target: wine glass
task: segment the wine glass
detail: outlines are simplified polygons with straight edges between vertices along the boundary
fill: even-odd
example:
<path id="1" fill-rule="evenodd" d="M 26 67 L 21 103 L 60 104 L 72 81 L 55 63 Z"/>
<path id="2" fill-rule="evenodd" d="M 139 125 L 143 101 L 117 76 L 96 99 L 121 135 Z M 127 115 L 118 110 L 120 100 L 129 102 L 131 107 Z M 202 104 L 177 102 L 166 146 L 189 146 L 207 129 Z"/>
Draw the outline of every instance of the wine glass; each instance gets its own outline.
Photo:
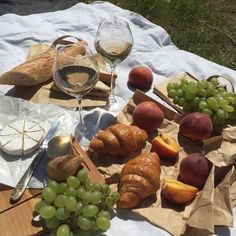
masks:
<path id="1" fill-rule="evenodd" d="M 79 135 L 84 136 L 87 131 L 83 119 L 81 102 L 85 94 L 89 93 L 89 91 L 93 89 L 99 78 L 99 67 L 96 59 L 94 55 L 87 45 L 80 44 L 78 42 L 74 44 L 60 45 L 57 48 L 53 66 L 53 79 L 57 87 L 64 92 L 78 99 L 78 109 L 80 121 L 76 128 Z"/>
<path id="2" fill-rule="evenodd" d="M 96 33 L 94 45 L 98 53 L 100 53 L 110 66 L 111 70 L 111 89 L 109 97 L 109 100 L 107 105 L 110 111 L 116 110 L 117 100 L 114 94 L 115 81 L 114 77 L 116 65 L 122 61 L 130 54 L 133 44 L 133 37 L 128 23 L 118 18 L 112 17 L 114 18 L 106 19 L 102 20 L 99 25 Z"/>

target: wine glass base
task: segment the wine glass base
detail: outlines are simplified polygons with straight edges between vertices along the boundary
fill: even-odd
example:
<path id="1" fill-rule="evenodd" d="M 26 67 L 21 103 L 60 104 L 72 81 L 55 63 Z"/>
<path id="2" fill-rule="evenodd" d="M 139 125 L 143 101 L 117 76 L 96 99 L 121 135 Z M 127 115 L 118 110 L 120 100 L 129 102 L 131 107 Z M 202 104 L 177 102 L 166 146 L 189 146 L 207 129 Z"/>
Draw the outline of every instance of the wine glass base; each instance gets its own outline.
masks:
<path id="1" fill-rule="evenodd" d="M 118 96 L 114 96 L 116 97 L 113 97 L 113 99 L 109 99 L 105 107 L 106 110 L 112 112 L 118 112 L 122 110 L 126 103 L 126 101 L 122 98 Z"/>

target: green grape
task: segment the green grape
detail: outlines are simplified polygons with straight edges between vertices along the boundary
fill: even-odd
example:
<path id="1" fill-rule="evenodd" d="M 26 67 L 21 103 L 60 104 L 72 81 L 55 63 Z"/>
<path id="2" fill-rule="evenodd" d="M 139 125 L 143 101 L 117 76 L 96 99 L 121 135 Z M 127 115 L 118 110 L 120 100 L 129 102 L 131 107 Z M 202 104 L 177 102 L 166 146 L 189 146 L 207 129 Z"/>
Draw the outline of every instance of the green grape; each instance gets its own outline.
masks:
<path id="1" fill-rule="evenodd" d="M 97 231 L 99 231 L 99 227 L 97 226 L 96 221 L 92 221 L 91 226 L 92 230 Z"/>
<path id="2" fill-rule="evenodd" d="M 228 101 L 223 99 L 224 100 L 219 101 L 219 106 L 223 108 L 224 107 L 228 105 Z"/>
<path id="3" fill-rule="evenodd" d="M 199 106 L 199 108 L 203 110 L 203 109 L 207 109 L 208 107 L 207 103 L 204 101 L 200 101 Z"/>
<path id="4" fill-rule="evenodd" d="M 85 183 L 86 189 L 89 191 L 94 191 L 95 189 L 95 185 L 92 181 L 91 182 L 88 178 Z"/>
<path id="5" fill-rule="evenodd" d="M 84 202 L 88 202 L 87 203 L 91 201 L 91 192 L 89 191 L 84 191 L 82 197 L 82 199 Z"/>
<path id="6" fill-rule="evenodd" d="M 102 216 L 98 216 L 96 219 L 96 223 L 99 229 L 103 231 L 105 231 L 109 229 L 111 225 L 110 222 L 110 220 L 106 217 Z"/>
<path id="7" fill-rule="evenodd" d="M 78 180 L 81 182 L 85 182 L 87 178 L 87 174 L 85 170 L 83 169 L 82 169 L 78 171 L 77 176 Z"/>
<path id="8" fill-rule="evenodd" d="M 112 207 L 115 203 L 114 199 L 110 196 L 109 196 L 105 199 L 105 203 L 108 207 Z"/>
<path id="9" fill-rule="evenodd" d="M 173 89 L 169 91 L 168 92 L 168 96 L 171 98 L 175 98 L 173 97 L 177 96 L 177 91 Z"/>
<path id="10" fill-rule="evenodd" d="M 82 199 L 83 197 L 84 192 L 86 191 L 83 187 L 79 187 L 77 191 L 77 197 L 78 199 Z"/>
<path id="11" fill-rule="evenodd" d="M 207 97 L 207 90 L 203 89 L 202 89 L 198 91 L 199 95 L 201 95 L 203 97 Z"/>
<path id="12" fill-rule="evenodd" d="M 188 80 L 184 79 L 180 79 L 182 80 L 180 81 L 181 85 L 188 85 L 189 84 Z"/>
<path id="13" fill-rule="evenodd" d="M 102 193 L 109 193 L 110 191 L 109 185 L 105 183 L 103 184 L 101 184 L 101 189 Z"/>
<path id="14" fill-rule="evenodd" d="M 66 192 L 66 196 L 67 195 L 76 197 L 77 193 L 77 190 L 74 188 L 69 186 L 66 190 L 65 194 Z"/>
<path id="15" fill-rule="evenodd" d="M 197 89 L 200 90 L 205 88 L 206 87 L 206 83 L 205 85 L 204 81 L 198 81 L 196 85 Z"/>
<path id="16" fill-rule="evenodd" d="M 225 115 L 225 113 L 223 109 L 219 109 L 217 112 L 217 114 L 218 118 L 223 119 L 224 119 Z"/>
<path id="17" fill-rule="evenodd" d="M 193 106 L 198 107 L 200 100 L 200 99 L 197 95 L 195 98 L 194 96 L 193 102 Z"/>
<path id="18" fill-rule="evenodd" d="M 184 106 L 186 102 L 185 98 L 179 98 L 179 105 L 183 107 Z"/>
<path id="19" fill-rule="evenodd" d="M 66 209 L 67 209 L 71 212 L 75 212 L 76 211 L 77 203 L 76 198 L 72 196 L 68 196 L 65 204 Z"/>
<path id="20" fill-rule="evenodd" d="M 219 87 L 218 90 L 218 92 L 222 93 L 226 91 L 225 88 L 221 87 Z"/>
<path id="21" fill-rule="evenodd" d="M 58 218 L 60 220 L 67 220 L 70 216 L 70 212 L 64 207 L 62 208 L 57 208 L 56 213 L 56 218 Z"/>
<path id="22" fill-rule="evenodd" d="M 54 229 L 50 232 L 50 236 L 58 236 L 56 235 L 57 229 L 58 228 Z"/>
<path id="23" fill-rule="evenodd" d="M 229 112 L 233 112 L 234 111 L 234 107 L 229 105 L 228 105 L 224 107 L 222 107 L 224 111 Z"/>
<path id="24" fill-rule="evenodd" d="M 229 113 L 229 119 L 232 121 L 236 121 L 236 110 L 234 110 L 234 111 Z"/>
<path id="25" fill-rule="evenodd" d="M 231 104 L 235 104 L 236 100 L 236 98 L 232 96 L 229 96 L 226 98 L 229 103 Z"/>
<path id="26" fill-rule="evenodd" d="M 179 102 L 179 97 L 175 96 L 173 99 L 173 103 L 176 104 L 180 103 Z"/>
<path id="27" fill-rule="evenodd" d="M 80 181 L 78 180 L 79 179 L 74 176 L 69 176 L 67 179 L 67 184 L 72 187 L 74 188 L 78 188 L 79 184 L 80 186 Z"/>
<path id="28" fill-rule="evenodd" d="M 48 184 L 48 188 L 49 186 L 56 194 L 58 191 L 58 183 L 56 181 L 52 180 L 50 180 Z"/>
<path id="29" fill-rule="evenodd" d="M 103 210 L 101 210 L 98 214 L 98 216 L 103 216 L 109 219 L 111 219 L 111 215 L 109 211 Z"/>
<path id="30" fill-rule="evenodd" d="M 49 219 L 53 217 L 54 216 L 56 212 L 55 207 L 47 205 L 42 207 L 41 208 L 39 212 L 40 216 L 45 219 Z"/>
<path id="31" fill-rule="evenodd" d="M 216 87 L 218 86 L 218 82 L 217 78 L 212 78 L 210 81 L 213 86 Z"/>
<path id="32" fill-rule="evenodd" d="M 91 198 L 91 203 L 93 204 L 97 204 L 101 201 L 102 197 L 102 193 L 101 192 L 96 190 L 97 191 L 92 192 L 91 195 L 90 200 Z"/>
<path id="33" fill-rule="evenodd" d="M 184 92 L 180 89 L 176 90 L 176 96 L 181 97 L 182 97 L 183 93 Z"/>
<path id="34" fill-rule="evenodd" d="M 65 203 L 66 203 L 68 197 L 65 195 L 61 194 L 57 196 L 54 202 L 55 206 L 58 207 L 65 207 Z"/>
<path id="35" fill-rule="evenodd" d="M 207 91 L 207 96 L 208 96 L 216 95 L 217 94 L 217 90 L 213 87 L 212 86 L 208 87 L 206 91 Z"/>
<path id="36" fill-rule="evenodd" d="M 206 108 L 201 111 L 206 114 L 208 114 L 211 118 L 212 114 L 212 111 L 209 109 Z"/>
<path id="37" fill-rule="evenodd" d="M 119 192 L 113 192 L 111 195 L 112 199 L 116 202 L 119 200 L 120 196 Z"/>
<path id="38" fill-rule="evenodd" d="M 55 235 L 60 236 L 70 236 L 71 234 L 71 233 L 69 225 L 65 224 L 62 224 L 57 230 L 57 234 Z"/>
<path id="39" fill-rule="evenodd" d="M 41 208 L 44 206 L 49 205 L 48 203 L 42 200 L 36 203 L 34 208 L 37 213 L 39 213 Z"/>
<path id="40" fill-rule="evenodd" d="M 100 188 L 100 184 L 95 182 L 94 185 L 95 190 L 98 190 L 99 192 Z"/>
<path id="41" fill-rule="evenodd" d="M 176 87 L 172 84 L 174 83 L 168 83 L 167 87 L 167 91 L 174 89 Z"/>
<path id="42" fill-rule="evenodd" d="M 53 218 L 46 220 L 45 220 L 47 228 L 50 229 L 54 229 L 59 227 L 61 223 L 61 221 L 54 216 Z"/>
<path id="43" fill-rule="evenodd" d="M 188 91 L 186 92 L 185 93 L 185 99 L 189 100 L 193 99 L 195 95 L 193 94 Z"/>
<path id="44" fill-rule="evenodd" d="M 53 189 L 49 187 L 45 187 L 42 192 L 42 196 L 45 200 L 49 202 L 53 202 L 55 200 L 56 196 L 56 194 Z"/>
<path id="45" fill-rule="evenodd" d="M 183 86 L 181 88 L 183 92 L 189 91 L 187 90 L 189 89 L 187 84 L 183 84 L 185 85 L 181 85 Z"/>
<path id="46" fill-rule="evenodd" d="M 80 213 L 81 212 L 82 212 L 83 207 L 83 203 L 80 201 L 78 201 L 76 205 L 76 214 Z"/>
<path id="47" fill-rule="evenodd" d="M 82 216 L 79 216 L 77 219 L 77 223 L 80 228 L 84 230 L 87 230 L 91 228 L 92 224 L 91 220 Z"/>
<path id="48" fill-rule="evenodd" d="M 173 83 L 173 88 L 176 90 L 181 86 L 176 82 Z"/>
<path id="49" fill-rule="evenodd" d="M 97 214 L 99 210 L 97 206 L 93 205 L 88 205 L 84 207 L 82 211 L 83 216 L 86 217 L 92 217 L 96 215 L 97 215 Z"/>
<path id="50" fill-rule="evenodd" d="M 67 185 L 65 182 L 61 182 L 63 183 L 59 183 L 58 186 L 58 193 L 65 193 L 66 190 L 68 186 Z"/>
<path id="51" fill-rule="evenodd" d="M 213 107 L 218 106 L 217 101 L 215 97 L 211 97 L 207 98 L 207 103 L 210 107 L 211 108 L 215 108 Z"/>

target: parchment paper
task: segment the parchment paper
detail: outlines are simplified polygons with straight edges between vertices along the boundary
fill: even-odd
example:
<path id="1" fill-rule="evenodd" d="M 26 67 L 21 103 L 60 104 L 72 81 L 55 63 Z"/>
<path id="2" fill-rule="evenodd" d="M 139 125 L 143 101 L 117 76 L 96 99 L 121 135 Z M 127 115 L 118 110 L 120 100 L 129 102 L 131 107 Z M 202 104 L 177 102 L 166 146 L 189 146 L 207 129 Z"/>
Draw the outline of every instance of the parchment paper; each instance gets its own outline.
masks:
<path id="1" fill-rule="evenodd" d="M 232 183 L 235 183 L 235 171 L 232 165 L 222 168 L 216 166 L 212 162 L 212 168 L 203 190 L 199 192 L 193 201 L 185 205 L 179 205 L 172 204 L 161 198 L 161 188 L 157 191 L 156 195 L 145 200 L 143 200 L 139 208 L 132 211 L 141 215 L 153 224 L 165 229 L 173 235 L 179 235 L 183 234 L 188 235 L 192 235 L 193 230 L 200 233 L 204 232 L 205 235 L 214 233 L 215 225 L 228 226 L 232 226 L 232 214 L 231 187 Z M 179 174 L 179 165 L 182 159 L 191 153 L 204 151 L 203 146 L 198 145 L 187 139 L 178 135 L 178 128 L 179 114 L 167 109 L 157 102 L 160 108 L 164 108 L 165 118 L 163 125 L 160 127 L 159 132 L 167 133 L 177 141 L 178 141 L 182 148 L 179 154 L 179 160 L 175 163 L 171 163 L 165 160 L 161 159 L 161 180 L 166 176 L 171 176 L 177 179 Z M 119 175 L 124 163 L 128 160 L 112 160 L 103 155 L 102 160 L 100 159 L 95 160 L 99 166 L 99 168 L 105 175 L 109 183 L 113 183 L 116 187 L 119 181 Z M 136 91 L 132 99 L 122 112 L 117 116 L 117 122 L 129 124 L 132 123 L 132 112 L 135 106 L 142 101 L 147 100 L 152 100 L 151 98 L 138 91 Z M 150 151 L 150 144 L 147 144 L 145 150 Z M 155 133 L 150 136 L 150 140 L 157 134 Z"/>

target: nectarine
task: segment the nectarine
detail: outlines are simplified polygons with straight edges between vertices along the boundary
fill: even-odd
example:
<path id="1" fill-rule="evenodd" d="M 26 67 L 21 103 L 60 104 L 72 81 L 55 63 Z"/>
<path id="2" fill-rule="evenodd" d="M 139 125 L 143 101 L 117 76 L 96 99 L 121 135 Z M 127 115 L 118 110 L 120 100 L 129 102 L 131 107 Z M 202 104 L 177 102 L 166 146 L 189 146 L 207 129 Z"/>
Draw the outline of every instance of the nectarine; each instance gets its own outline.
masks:
<path id="1" fill-rule="evenodd" d="M 128 82 L 132 87 L 137 88 L 141 90 L 147 89 L 151 87 L 153 80 L 153 76 L 152 72 L 148 67 L 142 66 L 138 66 L 136 67 L 135 67 L 130 71 L 129 76 Z"/>
<path id="2" fill-rule="evenodd" d="M 178 152 L 180 151 L 180 147 L 178 143 L 171 137 L 167 134 L 163 133 L 161 133 L 152 140 L 152 148 L 160 157 L 174 159 L 178 156 Z"/>
<path id="3" fill-rule="evenodd" d="M 133 120 L 134 124 L 143 129 L 149 132 L 157 130 L 157 128 L 159 128 L 163 122 L 164 118 L 164 114 L 161 109 L 160 109 L 156 103 L 149 101 L 146 101 L 142 102 L 136 106 L 132 115 Z"/>
<path id="4" fill-rule="evenodd" d="M 208 160 L 200 153 L 194 153 L 189 155 L 182 160 L 180 164 L 180 176 L 183 182 L 194 186 L 198 188 L 198 189 L 202 189 L 204 186 L 209 174 L 210 170 L 210 166 Z"/>
<path id="5" fill-rule="evenodd" d="M 169 177 L 167 177 L 163 179 L 162 192 L 162 196 L 171 202 L 179 204 L 184 204 L 189 202 L 193 200 L 199 190 L 195 187 L 181 182 Z"/>
<path id="6" fill-rule="evenodd" d="M 213 129 L 213 125 L 211 120 L 209 116 L 208 115 L 203 113 L 195 112 L 196 113 L 191 113 L 187 115 L 181 120 L 179 128 L 179 133 L 193 140 L 193 141 L 197 141 L 205 139 L 210 137 L 212 133 Z"/>

